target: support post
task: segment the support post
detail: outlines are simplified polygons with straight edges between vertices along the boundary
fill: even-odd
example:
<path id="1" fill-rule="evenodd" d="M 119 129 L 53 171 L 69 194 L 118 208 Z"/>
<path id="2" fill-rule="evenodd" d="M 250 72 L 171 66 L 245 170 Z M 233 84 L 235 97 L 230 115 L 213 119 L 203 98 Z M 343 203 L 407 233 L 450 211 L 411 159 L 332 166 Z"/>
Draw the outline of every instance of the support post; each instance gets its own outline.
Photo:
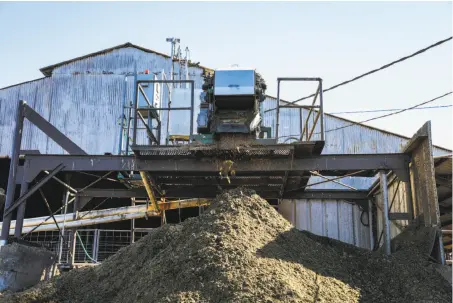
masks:
<path id="1" fill-rule="evenodd" d="M 130 240 L 131 238 L 131 243 L 132 245 L 135 241 L 135 219 L 131 219 L 131 233 Z M 135 206 L 135 197 L 132 197 L 131 200 L 131 206 Z"/>
<path id="2" fill-rule="evenodd" d="M 405 187 L 407 210 L 408 215 L 409 213 L 410 219 L 409 223 L 411 223 L 413 221 L 414 217 L 413 202 L 412 197 L 412 191 L 411 184 L 410 180 L 406 182 L 404 182 Z"/>
<path id="3" fill-rule="evenodd" d="M 95 262 L 98 262 L 99 243 L 99 238 L 100 230 L 98 229 L 97 228 L 94 232 L 94 236 L 93 253 L 93 258 Z"/>
<path id="4" fill-rule="evenodd" d="M 15 230 L 15 236 L 16 238 L 20 238 L 22 233 L 23 223 L 25 215 L 26 203 L 26 199 L 18 208 L 17 212 Z M 28 191 L 29 183 L 24 180 L 26 179 L 23 179 L 21 187 L 20 196 L 22 196 Z"/>
<path id="5" fill-rule="evenodd" d="M 71 268 L 75 262 L 75 257 L 77 234 L 77 228 L 73 228 L 71 231 L 70 243 L 69 248 L 71 258 L 70 259 L 69 261 L 70 263 Z M 80 197 L 76 195 L 75 200 L 73 206 L 73 218 L 72 218 L 74 221 L 78 219 L 79 213 Z"/>
<path id="6" fill-rule="evenodd" d="M 63 251 L 63 246 L 65 243 L 64 239 L 65 233 L 65 221 L 64 219 L 61 231 L 63 236 L 64 237 L 60 239 L 59 253 L 58 256 L 58 263 L 61 264 L 62 255 Z M 69 191 L 67 191 L 65 192 L 64 205 L 64 215 L 66 218 L 68 202 L 69 198 Z"/>
<path id="7" fill-rule="evenodd" d="M 16 175 L 19 162 L 19 156 L 22 137 L 23 130 L 25 101 L 21 100 L 18 106 L 18 110 L 16 122 L 16 126 L 13 141 L 13 146 L 8 179 L 6 197 L 5 201 L 3 221 L 1 234 L 0 239 L 0 247 L 1 247 L 7 244 L 10 229 L 10 225 L 12 214 L 5 215 L 7 210 L 12 204 L 14 199 L 16 183 Z"/>
<path id="8" fill-rule="evenodd" d="M 321 117 L 320 126 L 321 141 L 325 141 L 324 123 L 324 119 L 323 100 L 323 92 L 322 83 L 322 79 L 320 79 L 319 81 L 319 85 L 320 103 L 320 107 L 319 109 Z M 315 125 L 313 125 L 313 128 L 315 128 Z"/>
<path id="9" fill-rule="evenodd" d="M 280 79 L 277 79 L 277 97 L 276 114 L 276 128 L 275 132 L 276 136 L 276 141 L 278 144 L 279 134 L 279 123 L 280 105 Z"/>
<path id="10" fill-rule="evenodd" d="M 390 243 L 391 239 L 390 231 L 389 210 L 388 198 L 387 177 L 385 171 L 379 171 L 380 183 L 381 191 L 383 199 L 383 222 L 384 244 L 384 250 L 386 255 L 390 255 L 391 253 L 391 247 Z"/>
<path id="11" fill-rule="evenodd" d="M 372 202 L 370 198 L 368 201 L 368 220 L 369 228 L 370 246 L 370 250 L 373 250 L 375 241 L 374 242 L 373 227 L 373 213 Z"/>

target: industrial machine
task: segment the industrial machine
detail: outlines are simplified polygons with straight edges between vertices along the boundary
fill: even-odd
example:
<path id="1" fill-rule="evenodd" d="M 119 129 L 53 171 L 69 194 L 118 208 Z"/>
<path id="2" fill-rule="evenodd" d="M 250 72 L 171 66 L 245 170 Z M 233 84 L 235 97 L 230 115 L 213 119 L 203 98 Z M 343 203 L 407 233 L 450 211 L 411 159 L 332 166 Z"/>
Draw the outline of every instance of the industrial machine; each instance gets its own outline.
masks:
<path id="1" fill-rule="evenodd" d="M 243 136 L 245 140 L 254 140 L 262 133 L 262 129 L 261 105 L 265 98 L 266 83 L 259 73 L 253 69 L 239 68 L 236 67 L 232 68 L 215 70 L 213 74 L 208 74 L 204 76 L 204 83 L 202 87 L 203 91 L 200 96 L 200 110 L 197 120 L 197 128 L 198 134 L 207 135 L 218 140 L 225 134 L 234 134 Z M 206 136 L 194 136 L 195 141 L 201 137 L 206 138 Z"/>

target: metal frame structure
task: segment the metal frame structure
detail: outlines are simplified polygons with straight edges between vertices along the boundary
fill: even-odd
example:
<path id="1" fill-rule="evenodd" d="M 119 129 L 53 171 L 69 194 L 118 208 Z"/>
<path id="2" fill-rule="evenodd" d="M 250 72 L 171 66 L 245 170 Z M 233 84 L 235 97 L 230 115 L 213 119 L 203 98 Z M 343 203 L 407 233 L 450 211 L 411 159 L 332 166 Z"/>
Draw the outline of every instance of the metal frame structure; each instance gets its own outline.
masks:
<path id="1" fill-rule="evenodd" d="M 276 137 L 278 141 L 279 135 L 280 108 L 299 109 L 300 113 L 300 141 L 302 141 L 305 134 L 305 141 L 310 141 L 314 132 L 314 131 L 319 119 L 320 119 L 320 141 L 325 141 L 324 124 L 323 99 L 322 78 L 292 77 L 287 77 L 283 78 L 277 78 L 277 104 L 276 111 L 277 109 L 276 126 Z M 284 81 L 295 81 L 314 82 L 318 82 L 318 86 L 311 105 L 295 105 L 297 104 L 280 105 L 280 83 Z M 309 120 L 313 110 L 317 110 L 317 114 L 314 118 L 313 123 L 311 130 L 309 128 Z M 308 109 L 309 111 L 304 123 L 302 120 L 302 109 Z M 318 97 L 319 95 L 319 105 L 315 105 Z"/>
<path id="2" fill-rule="evenodd" d="M 385 253 L 390 254 L 390 232 L 388 227 L 392 216 L 389 212 L 387 188 L 387 173 L 392 171 L 402 183 L 410 183 L 411 150 L 405 153 L 385 154 L 356 154 L 320 155 L 313 151 L 316 142 L 310 142 L 300 145 L 279 145 L 268 147 L 259 147 L 263 150 L 245 149 L 245 154 L 251 153 L 249 158 L 245 157 L 232 160 L 229 167 L 235 170 L 235 175 L 230 177 L 227 182 L 219 177 L 219 170 L 226 160 L 215 154 L 199 154 L 200 150 L 187 148 L 185 152 L 175 155 L 171 149 L 165 151 L 161 154 L 144 156 L 139 153 L 134 156 L 89 155 L 27 105 L 25 101 L 20 101 L 10 167 L 0 242 L 0 246 L 6 244 L 10 230 L 10 225 L 13 212 L 17 209 L 17 217 L 14 229 L 16 238 L 21 236 L 27 199 L 47 182 L 53 178 L 66 189 L 64 208 L 66 213 L 68 205 L 72 203 L 73 221 L 78 220 L 78 212 L 90 199 L 98 197 L 144 199 L 148 208 L 161 215 L 164 223 L 165 210 L 175 208 L 176 204 L 165 204 L 166 198 L 213 198 L 223 189 L 245 186 L 252 188 L 263 197 L 269 199 L 338 199 L 352 201 L 369 210 L 370 195 L 374 190 L 369 191 L 355 190 L 337 180 L 347 176 L 364 177 L 373 177 L 379 174 L 384 204 L 383 230 Z M 34 152 L 21 151 L 21 141 L 25 117 L 67 151 L 70 155 L 44 155 Z M 121 188 L 94 188 L 96 184 L 105 179 L 121 183 L 112 173 L 121 174 L 125 172 L 142 176 L 141 187 L 125 186 Z M 74 188 L 59 178 L 57 174 L 74 172 L 94 175 L 98 179 L 81 188 Z M 347 190 L 308 190 L 311 186 L 326 182 L 336 182 L 350 189 Z M 313 184 L 307 184 L 311 175 L 321 176 L 324 180 Z M 70 247 L 70 252 L 75 250 L 76 229 L 73 228 Z M 191 134 L 193 129 L 193 81 L 182 81 L 192 83 L 192 100 L 191 109 Z M 20 197 L 14 201 L 16 184 L 21 184 Z M 36 180 L 40 172 L 45 172 L 45 176 L 29 188 L 29 184 Z M 19 166 L 19 155 L 25 152 L 24 163 Z M 135 113 L 138 113 L 138 98 L 136 94 Z M 404 216 L 412 221 L 414 214 L 409 213 Z M 149 83 L 165 83 L 165 81 L 148 80 Z M 140 148 L 133 137 L 133 148 Z M 416 146 L 418 141 L 414 139 L 409 143 Z M 48 218 L 52 217 L 58 227 L 53 212 Z M 408 195 L 408 205 L 413 203 Z M 319 113 L 322 122 L 322 109 Z M 160 108 L 165 111 L 172 108 Z"/>
<path id="3" fill-rule="evenodd" d="M 161 122 L 157 111 L 169 111 L 168 116 L 172 110 L 185 110 L 190 111 L 190 130 L 189 134 L 191 139 L 193 135 L 194 105 L 194 94 L 195 84 L 194 80 L 154 80 L 146 79 L 146 76 L 140 76 L 135 75 L 135 88 L 133 108 L 134 108 L 133 125 L 132 149 L 137 146 L 137 137 L 138 119 L 140 119 L 145 126 L 147 130 L 148 135 L 152 141 L 154 141 L 155 145 L 160 145 L 161 129 Z M 186 107 L 171 107 L 171 102 L 169 102 L 169 106 L 156 108 L 150 101 L 146 93 L 141 84 L 144 83 L 153 84 L 157 83 L 168 84 L 168 83 L 175 84 L 179 83 L 182 84 L 190 83 L 191 95 L 190 106 Z M 148 115 L 157 120 L 157 137 L 156 139 L 152 133 L 152 128 L 142 115 L 141 111 L 148 111 Z M 147 103 L 149 107 L 139 107 L 139 96 L 141 95 Z"/>

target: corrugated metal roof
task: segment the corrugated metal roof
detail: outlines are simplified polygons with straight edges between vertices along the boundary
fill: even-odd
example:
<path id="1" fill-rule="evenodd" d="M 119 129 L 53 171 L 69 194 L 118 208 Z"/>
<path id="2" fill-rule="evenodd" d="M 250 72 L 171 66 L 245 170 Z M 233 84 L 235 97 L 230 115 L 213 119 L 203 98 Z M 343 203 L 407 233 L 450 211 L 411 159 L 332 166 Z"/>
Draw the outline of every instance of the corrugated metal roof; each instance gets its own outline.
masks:
<path id="1" fill-rule="evenodd" d="M 126 43 L 109 48 L 82 56 L 78 57 L 68 60 L 39 69 L 46 76 L 52 76 L 52 71 L 56 68 L 76 61 L 81 60 L 92 57 L 109 53 L 116 50 L 123 48 L 132 47 L 144 51 L 144 52 L 156 54 L 164 57 L 170 59 L 170 56 L 166 54 L 158 52 L 154 50 L 148 49 L 128 42 Z M 208 71 L 212 71 L 212 69 L 196 64 L 189 62 L 189 66 L 198 67 Z"/>
<path id="2" fill-rule="evenodd" d="M 452 155 L 445 155 L 447 156 L 443 156 L 435 157 L 434 159 L 435 165 L 435 173 L 441 175 L 451 175 L 452 173 Z"/>
<path id="3" fill-rule="evenodd" d="M 47 77 L 41 77 L 36 79 L 23 82 L 12 85 L 7 86 L 2 88 L 0 88 L 0 90 L 8 89 L 14 87 L 25 84 L 30 83 L 41 80 Z"/>

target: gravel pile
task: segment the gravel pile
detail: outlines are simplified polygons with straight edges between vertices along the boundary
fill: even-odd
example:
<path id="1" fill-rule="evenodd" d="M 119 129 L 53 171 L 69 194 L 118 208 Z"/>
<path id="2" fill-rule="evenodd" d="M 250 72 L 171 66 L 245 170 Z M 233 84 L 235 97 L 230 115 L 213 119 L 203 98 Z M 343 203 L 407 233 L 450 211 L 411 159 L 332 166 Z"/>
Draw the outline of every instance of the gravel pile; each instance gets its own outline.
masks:
<path id="1" fill-rule="evenodd" d="M 378 253 L 373 253 L 338 242 L 296 230 L 264 200 L 248 189 L 236 189 L 222 193 L 200 217 L 189 219 L 178 225 L 164 225 L 136 243 L 123 249 L 99 266 L 72 271 L 21 293 L 0 297 L 2 302 L 400 302 L 452 302 L 451 285 L 436 271 L 423 253 L 400 251 L 388 258 Z"/>

